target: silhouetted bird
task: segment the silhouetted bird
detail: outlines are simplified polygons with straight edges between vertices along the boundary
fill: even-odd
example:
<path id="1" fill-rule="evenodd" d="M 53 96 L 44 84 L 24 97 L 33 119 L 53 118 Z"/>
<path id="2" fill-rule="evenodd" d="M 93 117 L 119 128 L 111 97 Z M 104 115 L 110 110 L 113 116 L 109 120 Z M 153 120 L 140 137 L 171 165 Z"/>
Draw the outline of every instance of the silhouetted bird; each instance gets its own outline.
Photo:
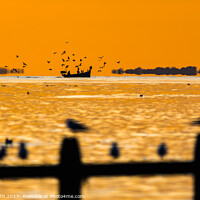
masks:
<path id="1" fill-rule="evenodd" d="M 52 53 L 54 54 L 58 53 L 56 52 Z"/>
<path id="2" fill-rule="evenodd" d="M 20 142 L 19 153 L 18 154 L 21 159 L 27 159 L 28 155 L 28 152 L 26 148 L 26 144 L 22 142 L 21 144 Z"/>
<path id="3" fill-rule="evenodd" d="M 1 147 L 0 154 L 0 160 L 2 160 L 6 155 L 7 151 L 6 147 L 2 146 L 4 147 Z"/>
<path id="4" fill-rule="evenodd" d="M 140 93 L 140 97 L 143 97 L 142 93 L 141 95 Z"/>
<path id="5" fill-rule="evenodd" d="M 23 64 L 24 65 L 26 66 L 27 65 L 24 61 Z"/>
<path id="6" fill-rule="evenodd" d="M 117 61 L 118 65 L 120 62 L 121 61 Z"/>
<path id="7" fill-rule="evenodd" d="M 101 72 L 101 70 L 98 70 L 98 72 Z"/>
<path id="8" fill-rule="evenodd" d="M 104 62 L 104 66 L 106 63 L 107 62 Z"/>
<path id="9" fill-rule="evenodd" d="M 69 65 L 66 65 L 65 68 L 68 68 Z"/>
<path id="10" fill-rule="evenodd" d="M 70 59 L 69 55 L 68 57 L 68 61 Z"/>
<path id="11" fill-rule="evenodd" d="M 61 64 L 61 66 L 65 66 L 65 64 Z"/>
<path id="12" fill-rule="evenodd" d="M 82 63 L 80 63 L 79 66 L 82 66 Z"/>
<path id="13" fill-rule="evenodd" d="M 13 141 L 14 140 L 8 140 L 10 139 L 6 138 L 5 143 L 7 145 L 12 145 Z"/>
<path id="14" fill-rule="evenodd" d="M 114 141 L 110 150 L 110 155 L 115 158 L 118 158 L 120 154 L 118 146 L 119 145 L 115 142 Z"/>
<path id="15" fill-rule="evenodd" d="M 27 94 L 31 94 L 28 92 L 27 90 Z"/>
<path id="16" fill-rule="evenodd" d="M 72 56 L 75 56 L 75 54 L 72 54 Z"/>
<path id="17" fill-rule="evenodd" d="M 198 119 L 197 120 L 192 122 L 192 125 L 196 125 L 200 126 L 200 118 Z"/>
<path id="18" fill-rule="evenodd" d="M 47 63 L 50 63 L 50 61 L 47 61 Z"/>
<path id="19" fill-rule="evenodd" d="M 85 131 L 89 129 L 84 125 L 80 123 L 75 120 L 71 119 L 67 119 L 66 122 L 67 127 L 73 132 L 76 132 Z"/>
<path id="20" fill-rule="evenodd" d="M 16 55 L 16 59 L 17 58 L 20 56 Z"/>
<path id="21" fill-rule="evenodd" d="M 74 62 L 76 61 L 74 60 L 73 60 Z"/>
<path id="22" fill-rule="evenodd" d="M 9 66 L 4 66 L 7 67 Z"/>
<path id="23" fill-rule="evenodd" d="M 80 63 L 82 60 L 83 59 L 80 59 Z"/>
<path id="24" fill-rule="evenodd" d="M 160 145 L 157 150 L 158 155 L 162 158 L 167 154 L 167 147 L 165 143 L 164 143 L 160 144 Z"/>
<path id="25" fill-rule="evenodd" d="M 64 61 L 66 60 L 62 59 L 63 62 L 66 62 Z"/>
<path id="26" fill-rule="evenodd" d="M 64 55 L 66 52 L 67 51 L 62 51 L 64 52 L 60 55 Z"/>
<path id="27" fill-rule="evenodd" d="M 86 59 L 88 57 L 83 57 Z"/>
<path id="28" fill-rule="evenodd" d="M 48 70 L 53 70 L 51 68 Z"/>

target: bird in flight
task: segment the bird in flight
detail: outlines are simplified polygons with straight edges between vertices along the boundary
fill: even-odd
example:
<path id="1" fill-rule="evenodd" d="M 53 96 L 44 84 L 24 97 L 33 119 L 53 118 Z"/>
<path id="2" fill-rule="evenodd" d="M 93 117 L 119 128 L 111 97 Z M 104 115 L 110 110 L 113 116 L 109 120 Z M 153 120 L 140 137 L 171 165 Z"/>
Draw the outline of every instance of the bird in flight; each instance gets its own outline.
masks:
<path id="1" fill-rule="evenodd" d="M 20 56 L 16 55 L 16 59 L 17 58 Z"/>
<path id="2" fill-rule="evenodd" d="M 117 61 L 118 65 L 120 62 L 121 61 Z"/>
<path id="3" fill-rule="evenodd" d="M 75 56 L 75 54 L 72 54 L 72 56 Z"/>
<path id="4" fill-rule="evenodd" d="M 103 59 L 104 56 L 100 56 L 102 57 L 98 57 L 99 59 Z"/>
<path id="5" fill-rule="evenodd" d="M 50 63 L 50 61 L 47 61 L 47 63 Z"/>
<path id="6" fill-rule="evenodd" d="M 76 61 L 74 60 L 73 60 L 74 62 Z"/>
<path id="7" fill-rule="evenodd" d="M 66 60 L 62 59 L 63 62 L 66 62 L 64 61 Z"/>
<path id="8" fill-rule="evenodd" d="M 7 67 L 9 66 L 4 66 Z"/>
<path id="9" fill-rule="evenodd" d="M 48 70 L 53 70 L 51 68 Z"/>
<path id="10" fill-rule="evenodd" d="M 65 43 L 70 43 L 68 41 Z"/>
<path id="11" fill-rule="evenodd" d="M 80 59 L 80 63 L 82 60 L 83 59 Z"/>
<path id="12" fill-rule="evenodd" d="M 56 52 L 52 53 L 54 54 L 58 53 Z"/>
<path id="13" fill-rule="evenodd" d="M 86 59 L 88 57 L 83 57 Z"/>
<path id="14" fill-rule="evenodd" d="M 60 65 L 62 66 L 66 65 L 64 64 Z"/>
<path id="15" fill-rule="evenodd" d="M 98 70 L 98 72 L 101 72 L 101 70 Z"/>
<path id="16" fill-rule="evenodd" d="M 24 65 L 26 66 L 27 65 L 24 61 L 23 64 Z"/>
<path id="17" fill-rule="evenodd" d="M 65 68 L 68 68 L 69 65 L 66 65 Z"/>
<path id="18" fill-rule="evenodd" d="M 70 57 L 68 55 L 68 60 L 70 60 Z"/>
<path id="19" fill-rule="evenodd" d="M 66 52 L 67 51 L 62 51 L 64 52 L 60 55 L 64 55 Z"/>
<path id="20" fill-rule="evenodd" d="M 80 63 L 79 66 L 82 66 L 82 63 Z"/>
<path id="21" fill-rule="evenodd" d="M 106 63 L 107 62 L 104 62 L 104 66 Z"/>

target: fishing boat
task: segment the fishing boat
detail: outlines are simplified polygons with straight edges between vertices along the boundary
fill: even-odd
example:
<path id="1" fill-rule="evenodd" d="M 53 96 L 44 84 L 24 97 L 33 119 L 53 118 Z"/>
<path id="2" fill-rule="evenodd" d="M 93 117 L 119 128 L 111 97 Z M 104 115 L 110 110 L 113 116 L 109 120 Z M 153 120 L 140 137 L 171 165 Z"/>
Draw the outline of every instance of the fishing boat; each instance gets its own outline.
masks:
<path id="1" fill-rule="evenodd" d="M 70 71 L 66 72 L 68 71 L 60 71 L 61 75 L 65 78 L 89 78 L 91 76 L 91 72 L 92 66 L 90 66 L 90 69 L 86 72 L 81 72 L 80 74 L 79 69 L 79 67 L 77 73 L 78 74 L 70 74 Z"/>

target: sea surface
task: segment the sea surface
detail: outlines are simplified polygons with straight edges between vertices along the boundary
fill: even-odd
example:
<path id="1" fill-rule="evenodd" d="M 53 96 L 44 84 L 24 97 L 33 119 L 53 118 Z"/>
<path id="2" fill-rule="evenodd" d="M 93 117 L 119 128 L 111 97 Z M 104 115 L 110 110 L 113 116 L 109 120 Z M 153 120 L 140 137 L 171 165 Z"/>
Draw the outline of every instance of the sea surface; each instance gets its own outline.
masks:
<path id="1" fill-rule="evenodd" d="M 83 163 L 110 163 L 119 162 L 123 163 L 136 161 L 147 162 L 154 162 L 189 161 L 193 160 L 194 147 L 197 135 L 200 131 L 200 127 L 191 125 L 191 122 L 200 117 L 200 77 L 144 77 L 140 76 L 128 77 L 98 77 L 70 79 L 59 77 L 1 77 L 0 78 L 0 145 L 4 144 L 5 138 L 13 139 L 14 145 L 8 149 L 7 157 L 0 161 L 1 166 L 37 165 L 58 164 L 61 144 L 65 137 L 76 137 L 80 144 Z M 82 187 L 82 194 L 89 200 L 97 199 L 136 200 L 192 200 L 193 194 L 193 177 L 189 175 L 178 175 L 170 176 L 161 176 L 99 177 L 89 178 Z M 58 194 L 59 188 L 58 180 L 50 178 L 36 179 L 0 180 L 0 193 L 7 194 Z M 83 133 L 73 133 L 67 128 L 65 123 L 66 119 L 74 119 L 86 125 L 90 129 Z M 30 155 L 26 161 L 18 158 L 19 142 L 25 142 Z M 112 158 L 109 153 L 112 142 L 117 142 L 120 150 L 120 157 L 116 159 Z M 157 148 L 163 142 L 167 145 L 168 153 L 162 160 L 157 153 Z"/>

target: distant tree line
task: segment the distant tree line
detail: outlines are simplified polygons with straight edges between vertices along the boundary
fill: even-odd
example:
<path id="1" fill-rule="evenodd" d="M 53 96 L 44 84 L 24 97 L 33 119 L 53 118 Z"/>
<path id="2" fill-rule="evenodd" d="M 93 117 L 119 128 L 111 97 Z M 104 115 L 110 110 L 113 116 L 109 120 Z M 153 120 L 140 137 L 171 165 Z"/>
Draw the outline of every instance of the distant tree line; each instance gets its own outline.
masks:
<path id="1" fill-rule="evenodd" d="M 18 69 L 14 68 L 10 70 L 11 69 L 1 68 L 0 66 L 0 74 L 23 74 L 24 73 L 24 69 Z"/>
<path id="2" fill-rule="evenodd" d="M 174 67 L 168 67 L 164 68 L 162 67 L 158 67 L 154 69 L 143 69 L 139 67 L 134 69 L 128 69 L 124 71 L 122 68 L 118 69 L 113 69 L 112 72 L 114 74 L 124 74 L 122 73 L 129 74 L 134 74 L 139 75 L 146 74 L 163 75 L 197 75 L 198 71 L 197 72 L 197 67 L 193 66 L 186 66 L 188 67 L 179 68 L 181 69 Z"/>

